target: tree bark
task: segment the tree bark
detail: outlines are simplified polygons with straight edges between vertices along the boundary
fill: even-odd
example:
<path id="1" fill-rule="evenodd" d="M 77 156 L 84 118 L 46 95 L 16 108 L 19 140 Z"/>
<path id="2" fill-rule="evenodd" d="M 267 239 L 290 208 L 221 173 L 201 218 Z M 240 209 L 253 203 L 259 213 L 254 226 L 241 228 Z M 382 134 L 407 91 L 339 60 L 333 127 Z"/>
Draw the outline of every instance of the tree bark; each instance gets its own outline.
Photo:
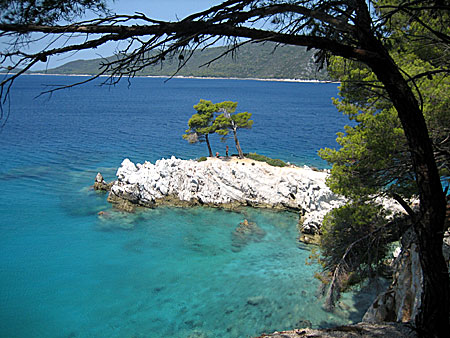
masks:
<path id="1" fill-rule="evenodd" d="M 205 138 L 209 153 L 209 157 L 213 157 L 213 155 L 209 140 L 208 134 L 205 134 Z"/>
<path id="2" fill-rule="evenodd" d="M 423 272 L 423 291 L 421 297 L 420 309 L 415 320 L 416 326 L 423 337 L 447 337 L 450 330 L 450 282 L 447 268 L 442 251 L 446 205 L 446 198 L 441 185 L 438 171 L 434 157 L 432 146 L 425 120 L 418 103 L 413 93 L 394 62 L 378 41 L 376 48 L 380 51 L 380 60 L 368 63 L 378 78 L 384 85 L 397 111 L 408 142 L 420 197 L 420 214 L 413 218 L 414 228 L 418 237 L 419 256 Z"/>
<path id="3" fill-rule="evenodd" d="M 420 201 L 420 214 L 412 216 L 413 225 L 418 238 L 419 257 L 423 273 L 423 286 L 418 313 L 414 321 L 421 337 L 448 337 L 450 330 L 450 281 L 448 271 L 442 251 L 446 208 L 446 200 L 433 152 L 432 144 L 423 114 L 412 90 L 403 76 L 398 66 L 391 57 L 383 44 L 372 30 L 372 23 L 366 0 L 356 0 L 356 7 L 357 19 L 355 23 L 358 28 L 356 35 L 362 48 L 378 54 L 375 58 L 370 57 L 363 61 L 368 65 L 383 84 L 398 114 L 406 137 L 416 178 Z"/>
<path id="4" fill-rule="evenodd" d="M 236 128 L 233 128 L 233 132 L 236 148 L 238 152 L 240 160 L 241 159 L 245 158 L 244 157 L 242 150 L 240 146 L 240 144 L 238 140 L 237 135 Z"/>

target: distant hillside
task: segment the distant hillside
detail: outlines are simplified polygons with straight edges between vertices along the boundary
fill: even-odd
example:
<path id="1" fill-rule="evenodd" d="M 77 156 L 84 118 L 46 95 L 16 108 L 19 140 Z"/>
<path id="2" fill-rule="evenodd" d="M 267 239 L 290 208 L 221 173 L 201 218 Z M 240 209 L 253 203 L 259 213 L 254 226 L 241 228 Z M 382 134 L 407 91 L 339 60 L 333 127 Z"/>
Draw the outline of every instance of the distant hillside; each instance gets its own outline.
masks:
<path id="1" fill-rule="evenodd" d="M 234 58 L 228 55 L 219 59 L 208 66 L 199 67 L 225 52 L 226 47 L 219 47 L 209 48 L 202 51 L 197 51 L 187 64 L 177 75 L 183 76 L 206 77 L 262 78 L 267 79 L 294 79 L 317 80 L 328 80 L 326 71 L 317 72 L 313 57 L 314 51 L 307 51 L 305 47 L 283 46 L 276 47 L 272 42 L 263 44 L 250 44 L 240 47 Z M 47 70 L 46 73 L 53 74 L 97 74 L 102 59 L 94 59 L 92 60 L 80 60 L 71 62 L 59 67 Z M 178 64 L 178 60 L 165 62 L 162 68 L 158 66 L 147 67 L 137 75 L 146 76 L 170 76 L 174 74 Z"/>

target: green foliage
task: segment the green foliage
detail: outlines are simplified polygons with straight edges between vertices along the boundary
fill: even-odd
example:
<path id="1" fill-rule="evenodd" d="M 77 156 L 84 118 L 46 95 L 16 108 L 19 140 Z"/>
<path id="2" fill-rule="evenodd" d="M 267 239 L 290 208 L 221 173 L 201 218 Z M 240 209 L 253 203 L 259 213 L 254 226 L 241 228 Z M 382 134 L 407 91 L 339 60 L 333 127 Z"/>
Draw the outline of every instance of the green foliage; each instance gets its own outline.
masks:
<path id="1" fill-rule="evenodd" d="M 378 205 L 360 202 L 361 203 L 349 203 L 328 213 L 323 221 L 322 234 L 320 241 L 321 256 L 320 260 L 326 272 L 332 272 L 340 265 L 345 267 L 343 274 L 347 280 L 353 271 L 360 277 L 352 276 L 353 280 L 360 280 L 372 274 L 378 270 L 382 271 L 384 267 L 381 263 L 385 258 L 389 249 L 386 233 L 378 230 L 387 223 L 386 214 L 382 207 Z"/>
<path id="2" fill-rule="evenodd" d="M 389 240 L 394 240 L 395 236 L 388 237 L 381 229 L 388 221 L 380 206 L 373 203 L 373 196 L 378 194 L 389 195 L 396 194 L 407 199 L 418 193 L 408 144 L 394 106 L 382 84 L 368 67 L 358 62 L 331 56 L 328 70 L 330 75 L 341 82 L 338 98 L 333 101 L 339 111 L 348 116 L 351 124 L 336 136 L 340 149 L 321 148 L 319 155 L 333 165 L 327 183 L 332 190 L 349 198 L 352 202 L 329 213 L 323 223 L 321 245 L 321 261 L 324 266 L 324 276 L 329 276 L 330 272 L 336 272 L 343 280 L 335 282 L 340 290 L 352 283 L 358 282 L 372 273 L 385 268 L 381 263 L 387 252 Z M 439 31 L 450 34 L 449 14 L 421 12 L 420 16 L 412 17 L 396 10 L 387 22 L 386 33 L 390 54 L 409 80 L 422 109 L 433 144 L 436 162 L 442 175 L 449 173 L 450 127 L 450 79 L 440 68 L 449 61 L 448 52 L 417 20 L 424 20 Z M 394 0 L 380 0 L 376 4 L 389 6 L 377 12 L 383 15 L 400 1 Z M 434 42 L 424 48 L 424 40 L 410 40 L 410 36 L 420 35 Z"/>
<path id="3" fill-rule="evenodd" d="M 252 114 L 247 112 L 235 113 L 237 105 L 237 102 L 225 101 L 217 104 L 218 111 L 223 113 L 216 117 L 214 124 L 216 129 L 216 133 L 224 137 L 228 135 L 229 131 L 235 131 L 238 129 L 250 129 L 253 124 L 253 120 L 250 120 Z M 226 115 L 229 114 L 229 116 Z"/>
<path id="4" fill-rule="evenodd" d="M 205 142 L 207 143 L 207 145 L 210 158 L 213 156 L 208 136 L 209 134 L 213 134 L 216 130 L 214 123 L 214 118 L 217 111 L 217 105 L 209 101 L 201 99 L 197 105 L 194 105 L 194 108 L 197 112 L 189 119 L 188 123 L 189 129 L 186 130 L 186 133 L 182 137 L 190 143 Z"/>
<path id="5" fill-rule="evenodd" d="M 239 141 L 237 137 L 237 129 L 250 129 L 253 124 L 253 120 L 249 120 L 252 114 L 247 112 L 235 113 L 237 102 L 225 101 L 217 104 L 218 111 L 223 113 L 217 117 L 214 123 L 216 133 L 222 136 L 222 140 L 226 139 L 229 131 L 232 131 L 236 147 L 240 158 L 244 158 L 243 152 L 240 145 Z"/>
<path id="6" fill-rule="evenodd" d="M 83 14 L 88 10 L 94 11 L 99 14 L 106 12 L 106 0 L 100 0 L 28 0 L 0 0 L 0 22 L 8 24 L 36 24 L 40 25 L 49 24 L 53 24 L 61 20 L 69 21 Z"/>
<path id="7" fill-rule="evenodd" d="M 232 116 L 232 119 L 237 127 L 239 129 L 243 128 L 244 129 L 251 129 L 253 125 L 253 120 L 250 120 L 252 114 L 247 112 L 241 112 L 243 113 L 239 113 Z"/>
<path id="8" fill-rule="evenodd" d="M 382 85 L 371 71 L 363 64 L 333 56 L 330 60 L 329 72 L 332 77 L 341 81 L 339 99 L 334 99 L 334 103 L 340 111 L 347 115 L 352 122 L 352 126 L 347 126 L 343 133 L 338 133 L 337 143 L 342 147 L 338 150 L 332 149 L 321 149 L 319 155 L 333 165 L 328 183 L 332 190 L 351 198 L 359 198 L 378 193 L 391 194 L 395 193 L 406 198 L 418 193 L 407 143 L 396 111 Z M 424 20 L 438 30 L 450 35 L 449 14 L 422 11 L 420 16 L 413 18 L 400 11 L 388 21 L 390 49 L 391 55 L 413 85 L 417 99 L 421 104 L 423 112 L 433 144 L 435 157 L 441 175 L 448 175 L 450 166 L 450 88 L 450 79 L 441 69 L 443 63 L 447 64 L 450 59 L 446 48 L 436 41 L 424 48 L 423 41 L 411 40 L 405 32 L 430 38 L 431 33 L 416 20 Z M 376 3 L 382 5 L 394 5 L 399 3 L 395 0 L 381 0 Z M 378 12 L 383 16 L 388 7 Z"/>
<path id="9" fill-rule="evenodd" d="M 265 162 L 272 166 L 279 167 L 284 167 L 288 165 L 283 161 L 279 159 L 273 159 L 266 156 L 254 153 L 250 153 L 245 155 L 246 158 L 252 159 L 256 161 Z"/>
<path id="10" fill-rule="evenodd" d="M 345 126 L 345 133 L 338 133 L 337 142 L 342 147 L 338 150 L 327 148 L 319 150 L 319 156 L 333 164 L 331 175 L 326 182 L 333 191 L 350 198 L 358 198 L 382 192 L 389 193 L 395 193 L 410 197 L 415 191 L 415 183 L 405 138 L 400 123 L 394 110 L 390 109 L 375 113 L 370 110 L 351 117 L 358 123 L 354 126 Z M 353 113 L 352 105 L 341 102 L 335 102 L 339 110 L 349 114 Z"/>
<path id="11" fill-rule="evenodd" d="M 198 157 L 197 162 L 202 162 L 207 161 L 207 157 L 203 156 L 199 158 Z"/>
<path id="12" fill-rule="evenodd" d="M 243 128 L 248 129 L 252 127 L 254 121 L 250 120 L 251 114 L 247 112 L 235 114 L 237 102 L 226 101 L 214 104 L 210 101 L 201 99 L 198 104 L 193 107 L 197 112 L 189 119 L 188 124 L 189 128 L 183 136 L 184 139 L 191 143 L 202 142 L 206 142 L 208 147 L 210 157 L 213 156 L 208 136 L 210 134 L 216 133 L 222 136 L 223 140 L 227 136 L 230 130 L 233 131 L 236 146 L 241 158 L 242 156 L 242 152 L 236 134 L 237 129 Z M 220 113 L 222 113 L 218 116 L 215 116 Z"/>
<path id="13" fill-rule="evenodd" d="M 215 132 L 215 127 L 213 126 L 214 118 L 214 114 L 217 110 L 217 106 L 210 101 L 205 100 L 201 99 L 197 105 L 194 105 L 194 108 L 197 112 L 189 119 L 188 123 L 189 129 L 186 130 L 186 134 L 183 135 L 183 138 L 189 141 L 190 143 L 203 142 L 205 141 L 205 135 L 211 134 Z"/>
<path id="14" fill-rule="evenodd" d="M 223 113 L 217 116 L 214 123 L 216 127 L 216 133 L 224 137 L 228 135 L 229 132 L 232 127 L 232 118 L 236 115 L 231 115 L 235 113 L 237 106 L 237 102 L 225 101 L 217 104 L 217 111 Z M 226 114 L 230 114 L 231 118 L 224 115 Z"/>
<path id="15" fill-rule="evenodd" d="M 448 52 L 448 39 L 441 37 L 450 35 L 450 13 L 448 10 L 448 1 L 439 2 L 431 0 L 425 0 L 421 1 L 420 10 L 412 12 L 408 10 L 404 11 L 395 11 L 395 15 L 389 13 L 395 5 L 403 6 L 406 3 L 402 0 L 377 0 L 378 10 L 379 15 L 389 16 L 389 20 L 386 20 L 386 29 L 389 30 L 392 50 L 400 54 L 406 53 L 408 54 L 413 53 L 415 58 L 408 61 L 424 61 L 429 62 L 429 66 L 436 67 L 448 67 L 450 60 L 450 56 Z"/>

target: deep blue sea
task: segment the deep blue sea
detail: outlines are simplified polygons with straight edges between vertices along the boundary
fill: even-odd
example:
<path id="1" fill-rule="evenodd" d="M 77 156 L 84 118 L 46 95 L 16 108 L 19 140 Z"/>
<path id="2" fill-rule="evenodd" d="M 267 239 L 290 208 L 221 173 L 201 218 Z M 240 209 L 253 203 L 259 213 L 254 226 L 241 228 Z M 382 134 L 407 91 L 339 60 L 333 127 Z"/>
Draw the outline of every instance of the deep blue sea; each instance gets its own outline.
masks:
<path id="1" fill-rule="evenodd" d="M 193 106 L 202 98 L 218 102 L 227 100 L 238 101 L 238 111 L 253 112 L 254 128 L 237 132 L 244 152 L 256 152 L 300 165 L 327 166 L 315 155 L 320 147 L 335 147 L 335 135 L 348 122 L 332 105 L 330 98 L 337 95 L 337 84 L 298 83 L 240 80 L 172 79 L 139 78 L 111 87 L 103 87 L 97 82 L 35 98 L 39 93 L 53 85 L 64 85 L 85 78 L 56 76 L 23 76 L 17 80 L 11 94 L 10 118 L 0 133 L 0 337 L 244 337 L 311 324 L 316 327 L 359 321 L 361 314 L 352 307 L 359 301 L 352 293 L 344 297 L 346 311 L 333 314 L 321 310 L 322 301 L 318 296 L 319 283 L 313 276 L 319 267 L 305 264 L 311 249 L 298 244 L 296 225 L 299 217 L 294 213 L 247 209 L 234 212 L 205 208 L 161 208 L 129 214 L 117 212 L 108 220 L 97 216 L 98 212 L 111 209 L 104 193 L 96 193 L 90 188 L 98 170 L 109 180 L 114 179 L 116 170 L 124 158 L 139 162 L 173 156 L 186 159 L 207 155 L 205 144 L 191 145 L 182 139 L 189 117 L 194 113 Z M 232 232 L 244 218 L 255 222 L 267 232 L 262 241 L 249 243 L 238 252 L 231 251 Z M 224 143 L 213 137 L 213 151 L 223 154 L 227 144 L 234 150 L 232 139 Z"/>

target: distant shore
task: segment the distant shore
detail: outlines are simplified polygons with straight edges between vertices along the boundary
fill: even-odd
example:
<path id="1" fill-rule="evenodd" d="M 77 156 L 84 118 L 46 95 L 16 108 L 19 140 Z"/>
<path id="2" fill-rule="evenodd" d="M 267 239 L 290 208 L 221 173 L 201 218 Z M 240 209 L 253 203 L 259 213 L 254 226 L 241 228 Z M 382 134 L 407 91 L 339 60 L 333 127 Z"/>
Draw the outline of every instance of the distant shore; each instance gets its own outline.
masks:
<path id="1" fill-rule="evenodd" d="M 332 81 L 317 80 L 299 79 L 289 79 L 267 78 L 249 78 L 227 77 L 209 77 L 187 76 L 174 76 L 152 75 L 148 75 L 144 76 L 135 76 L 135 78 L 150 78 L 173 79 L 184 79 L 217 80 L 241 80 L 246 81 L 250 80 L 254 81 L 275 82 L 283 82 L 306 83 L 333 83 L 337 84 L 340 82 Z M 91 77 L 96 75 L 88 74 L 74 74 L 40 73 L 26 73 L 25 75 L 55 76 L 60 76 L 83 77 Z M 109 77 L 109 75 L 102 75 L 99 77 Z M 7 75 L 7 73 L 0 73 L 2 75 Z"/>

